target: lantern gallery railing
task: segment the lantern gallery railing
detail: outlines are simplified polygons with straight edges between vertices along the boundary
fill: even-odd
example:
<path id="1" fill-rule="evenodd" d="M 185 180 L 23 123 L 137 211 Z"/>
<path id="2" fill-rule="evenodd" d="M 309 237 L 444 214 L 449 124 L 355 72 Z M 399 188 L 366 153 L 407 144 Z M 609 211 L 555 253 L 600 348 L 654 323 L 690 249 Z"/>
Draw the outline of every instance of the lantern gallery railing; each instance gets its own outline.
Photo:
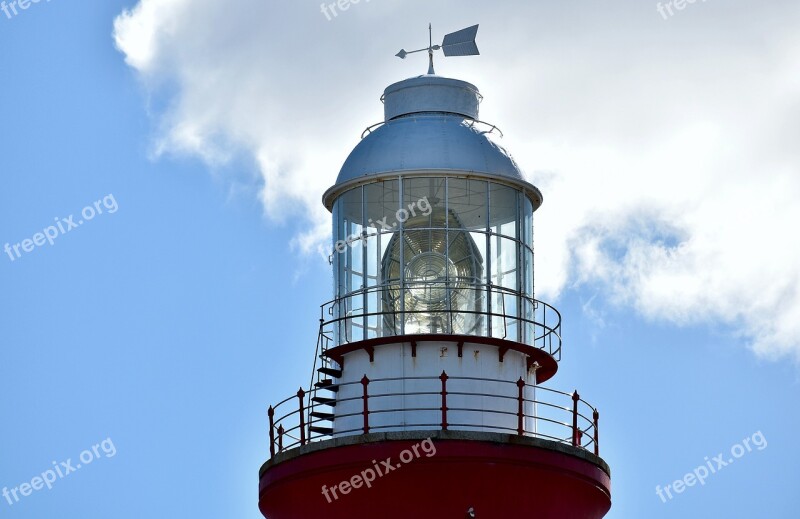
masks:
<path id="1" fill-rule="evenodd" d="M 578 396 L 577 392 L 571 394 L 525 383 L 521 378 L 516 382 L 470 377 L 450 377 L 444 372 L 438 377 L 406 377 L 369 380 L 365 375 L 360 381 L 336 385 L 337 398 L 330 398 L 330 386 L 321 394 L 316 388 L 308 392 L 301 389 L 294 395 L 269 408 L 269 445 L 271 458 L 281 452 L 328 438 L 394 431 L 449 430 L 495 432 L 549 440 L 589 450 L 599 456 L 598 411 Z"/>
<path id="2" fill-rule="evenodd" d="M 406 282 L 402 286 L 398 283 L 390 283 L 356 291 L 322 305 L 321 332 L 328 340 L 328 346 L 337 346 L 381 337 L 422 334 L 458 334 L 505 339 L 539 348 L 559 360 L 561 355 L 561 316 L 557 309 L 550 305 L 501 286 L 466 283 L 462 280 L 452 280 L 448 282 Z"/>

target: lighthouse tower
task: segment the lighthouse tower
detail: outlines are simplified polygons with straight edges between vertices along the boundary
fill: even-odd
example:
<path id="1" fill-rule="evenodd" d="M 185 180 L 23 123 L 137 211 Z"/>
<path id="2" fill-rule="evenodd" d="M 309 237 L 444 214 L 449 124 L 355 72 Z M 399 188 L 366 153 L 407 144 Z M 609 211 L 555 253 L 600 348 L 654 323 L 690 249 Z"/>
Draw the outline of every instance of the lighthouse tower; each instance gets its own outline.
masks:
<path id="1" fill-rule="evenodd" d="M 269 459 L 260 470 L 259 507 L 266 519 L 481 518 L 598 519 L 610 509 L 610 470 L 599 454 L 598 412 L 576 393 L 561 392 L 541 385 L 556 374 L 561 356 L 561 316 L 555 308 L 534 298 L 533 216 L 543 202 L 541 191 L 526 181 L 516 163 L 498 142 L 499 130 L 479 119 L 480 92 L 473 84 L 435 75 L 431 59 L 430 73 L 390 85 L 383 94 L 385 122 L 369 129 L 344 164 L 334 185 L 324 194 L 323 203 L 332 213 L 333 300 L 322 306 L 313 383 L 269 408 Z"/>

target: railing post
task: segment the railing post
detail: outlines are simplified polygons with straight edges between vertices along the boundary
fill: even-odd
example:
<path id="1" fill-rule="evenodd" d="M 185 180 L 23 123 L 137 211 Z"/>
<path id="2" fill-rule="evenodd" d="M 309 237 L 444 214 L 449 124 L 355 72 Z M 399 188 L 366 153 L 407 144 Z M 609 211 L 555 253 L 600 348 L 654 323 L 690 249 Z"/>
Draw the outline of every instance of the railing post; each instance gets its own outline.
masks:
<path id="1" fill-rule="evenodd" d="M 297 394 L 299 402 L 299 419 L 300 423 L 299 427 L 300 431 L 300 444 L 301 446 L 305 445 L 306 441 L 305 420 L 304 400 L 305 392 L 301 387 Z"/>
<path id="2" fill-rule="evenodd" d="M 442 397 L 442 404 L 441 408 L 442 414 L 442 430 L 448 430 L 447 413 L 447 399 L 446 401 L 447 393 L 446 384 L 449 377 L 444 370 L 439 377 L 442 383 L 442 389 L 441 393 Z"/>
<path id="3" fill-rule="evenodd" d="M 274 410 L 271 405 L 268 410 L 269 424 L 270 449 L 270 456 L 271 458 L 275 456 L 275 450 L 274 427 Z"/>
<path id="4" fill-rule="evenodd" d="M 520 437 L 524 434 L 523 417 L 524 419 L 523 406 L 523 394 L 524 388 L 526 384 L 521 376 L 517 382 L 518 390 L 518 427 L 517 432 Z"/>
<path id="5" fill-rule="evenodd" d="M 574 447 L 578 447 L 580 442 L 578 428 L 578 404 L 580 397 L 576 389 L 572 396 L 573 404 L 573 420 L 572 431 L 573 433 L 572 444 Z"/>
<path id="6" fill-rule="evenodd" d="M 282 452 L 283 450 L 283 436 L 285 432 L 283 425 L 280 425 L 278 429 L 278 452 Z"/>
<path id="7" fill-rule="evenodd" d="M 321 314 L 319 332 L 318 338 L 319 342 L 319 348 L 318 353 L 320 357 L 318 358 L 322 359 L 326 350 L 326 346 L 327 346 L 324 334 L 324 311 L 321 307 Z"/>
<path id="8" fill-rule="evenodd" d="M 593 416 L 594 422 L 594 454 L 599 457 L 599 429 L 598 425 L 599 419 L 599 413 L 596 409 Z"/>
<path id="9" fill-rule="evenodd" d="M 366 375 L 361 379 L 361 383 L 363 386 L 363 433 L 367 435 L 370 429 L 369 422 L 368 389 L 368 385 L 370 381 Z"/>

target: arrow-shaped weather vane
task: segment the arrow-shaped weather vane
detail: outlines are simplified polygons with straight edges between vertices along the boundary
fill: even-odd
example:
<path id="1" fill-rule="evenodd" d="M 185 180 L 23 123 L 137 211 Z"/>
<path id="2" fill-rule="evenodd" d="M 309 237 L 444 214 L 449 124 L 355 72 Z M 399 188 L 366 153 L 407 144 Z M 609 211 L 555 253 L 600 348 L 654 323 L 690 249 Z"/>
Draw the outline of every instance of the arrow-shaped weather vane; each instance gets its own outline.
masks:
<path id="1" fill-rule="evenodd" d="M 433 45 L 432 40 L 432 25 L 429 23 L 429 47 L 412 51 L 407 51 L 403 49 L 395 55 L 403 60 L 410 54 L 426 51 L 429 53 L 429 69 L 428 74 L 435 75 L 433 61 L 433 52 L 441 49 L 446 57 L 455 56 L 466 56 L 479 55 L 480 53 L 476 43 L 476 38 L 479 26 L 477 25 L 452 33 L 446 35 L 441 45 Z"/>

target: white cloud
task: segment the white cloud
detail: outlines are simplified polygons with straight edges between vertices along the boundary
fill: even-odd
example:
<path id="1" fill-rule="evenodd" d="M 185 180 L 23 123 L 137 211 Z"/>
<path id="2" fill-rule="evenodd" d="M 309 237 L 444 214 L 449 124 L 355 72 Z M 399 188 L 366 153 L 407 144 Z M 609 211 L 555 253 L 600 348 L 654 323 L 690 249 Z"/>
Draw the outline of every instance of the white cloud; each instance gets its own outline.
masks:
<path id="1" fill-rule="evenodd" d="M 486 97 L 481 115 L 504 128 L 507 146 L 546 194 L 537 222 L 537 288 L 544 297 L 556 298 L 567 285 L 592 285 L 599 299 L 633 307 L 648 318 L 681 324 L 716 322 L 728 324 L 765 358 L 800 357 L 800 150 L 800 38 L 795 35 L 800 8 L 789 0 L 757 7 L 742 1 L 695 4 L 665 22 L 650 4 L 631 0 L 608 4 L 565 2 L 543 7 L 520 1 L 498 5 L 474 1 L 450 0 L 433 7 L 423 0 L 362 2 L 329 22 L 314 2 L 286 2 L 269 6 L 259 0 L 241 0 L 233 4 L 202 0 L 144 0 L 115 20 L 115 43 L 155 97 L 163 102 L 155 151 L 198 155 L 215 167 L 243 155 L 259 166 L 265 214 L 277 221 L 304 214 L 308 230 L 299 231 L 294 245 L 306 252 L 324 250 L 330 217 L 318 202 L 363 128 L 381 118 L 378 95 L 389 82 L 424 71 L 424 59 L 399 62 L 390 56 L 401 47 L 410 48 L 426 35 L 415 11 L 446 22 L 439 32 L 481 22 L 481 58 L 440 62 L 440 72 L 476 82 Z M 452 16 L 456 5 L 470 17 Z"/>

